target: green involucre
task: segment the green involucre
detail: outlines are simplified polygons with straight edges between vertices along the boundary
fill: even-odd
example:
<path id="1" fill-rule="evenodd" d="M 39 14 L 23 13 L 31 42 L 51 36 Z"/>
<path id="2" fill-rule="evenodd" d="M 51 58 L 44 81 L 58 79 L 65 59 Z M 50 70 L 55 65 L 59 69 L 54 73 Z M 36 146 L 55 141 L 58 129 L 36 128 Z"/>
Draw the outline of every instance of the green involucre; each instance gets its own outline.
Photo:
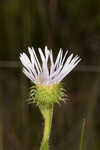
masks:
<path id="1" fill-rule="evenodd" d="M 65 94 L 64 90 L 60 84 L 56 84 L 51 86 L 36 84 L 38 85 L 32 86 L 30 93 L 30 99 L 31 101 L 29 102 L 34 103 L 36 103 L 38 106 L 42 104 L 49 104 L 60 103 L 60 101 L 64 101 L 64 98 Z"/>

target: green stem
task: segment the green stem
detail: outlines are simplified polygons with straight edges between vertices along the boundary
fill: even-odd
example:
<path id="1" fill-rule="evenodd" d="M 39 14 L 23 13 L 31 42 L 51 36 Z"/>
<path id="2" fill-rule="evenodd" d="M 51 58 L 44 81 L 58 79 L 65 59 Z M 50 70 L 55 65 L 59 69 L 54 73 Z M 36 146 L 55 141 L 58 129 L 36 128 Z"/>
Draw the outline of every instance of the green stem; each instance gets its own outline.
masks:
<path id="1" fill-rule="evenodd" d="M 50 106 L 46 105 L 42 105 L 41 107 L 40 105 L 40 110 L 43 116 L 44 120 L 44 131 L 42 140 L 40 148 L 40 150 L 50 150 L 49 147 L 49 140 L 51 128 L 52 121 L 53 111 L 53 105 L 48 105 Z"/>
<path id="2" fill-rule="evenodd" d="M 81 133 L 80 142 L 80 146 L 79 150 L 83 150 L 83 146 L 84 136 L 85 130 L 86 120 L 84 119 L 82 124 Z"/>

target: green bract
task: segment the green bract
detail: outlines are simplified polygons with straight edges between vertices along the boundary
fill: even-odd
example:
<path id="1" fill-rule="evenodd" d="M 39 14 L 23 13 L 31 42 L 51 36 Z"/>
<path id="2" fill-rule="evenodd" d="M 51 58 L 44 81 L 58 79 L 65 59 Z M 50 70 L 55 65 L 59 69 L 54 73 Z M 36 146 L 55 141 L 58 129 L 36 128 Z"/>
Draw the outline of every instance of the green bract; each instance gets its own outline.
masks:
<path id="1" fill-rule="evenodd" d="M 65 95 L 64 90 L 60 84 L 50 85 L 49 86 L 45 85 L 36 84 L 36 86 L 32 86 L 30 94 L 31 102 L 34 103 L 35 103 L 39 106 L 42 104 L 50 104 L 59 103 L 60 101 L 64 101 L 64 97 Z"/>

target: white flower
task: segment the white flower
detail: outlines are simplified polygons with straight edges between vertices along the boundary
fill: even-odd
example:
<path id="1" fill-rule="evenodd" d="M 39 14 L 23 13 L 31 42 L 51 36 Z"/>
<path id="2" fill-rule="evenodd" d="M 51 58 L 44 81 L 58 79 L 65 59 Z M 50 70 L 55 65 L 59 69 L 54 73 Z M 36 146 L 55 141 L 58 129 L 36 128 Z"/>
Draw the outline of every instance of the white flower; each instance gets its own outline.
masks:
<path id="1" fill-rule="evenodd" d="M 36 84 L 39 83 L 41 85 L 50 85 L 59 84 L 64 78 L 67 75 L 74 69 L 81 60 L 79 56 L 77 54 L 74 58 L 72 53 L 66 60 L 66 57 L 68 53 L 68 50 L 65 54 L 63 58 L 63 51 L 64 50 L 60 49 L 57 57 L 55 62 L 54 63 L 53 57 L 52 50 L 48 50 L 47 46 L 45 46 L 45 55 L 42 51 L 41 48 L 38 48 L 40 56 L 42 61 L 42 65 L 40 65 L 40 63 L 36 55 L 34 48 L 27 47 L 30 55 L 30 60 L 29 57 L 24 53 L 20 54 L 20 59 L 24 67 L 23 66 L 23 71 L 26 76 L 34 83 Z M 48 63 L 50 60 L 50 67 L 48 67 Z"/>

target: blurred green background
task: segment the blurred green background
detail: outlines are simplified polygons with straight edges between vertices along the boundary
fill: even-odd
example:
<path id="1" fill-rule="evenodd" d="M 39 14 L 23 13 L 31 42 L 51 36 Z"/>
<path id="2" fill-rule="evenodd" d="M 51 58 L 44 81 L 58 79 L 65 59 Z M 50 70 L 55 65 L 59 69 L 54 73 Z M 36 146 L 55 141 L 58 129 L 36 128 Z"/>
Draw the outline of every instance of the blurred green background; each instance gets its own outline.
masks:
<path id="1" fill-rule="evenodd" d="M 68 75 L 64 81 L 64 85 L 67 93 L 69 97 L 69 101 L 66 101 L 66 103 L 61 105 L 56 105 L 54 113 L 52 131 L 50 141 L 51 150 L 78 150 L 79 148 L 80 136 L 82 121 L 85 117 L 86 121 L 84 143 L 83 150 L 100 150 L 100 1 L 98 0 L 28 0 L 0 0 L 0 150 L 39 150 L 40 143 L 42 138 L 43 126 L 43 119 L 38 109 L 33 105 L 28 105 L 26 101 L 28 98 L 29 88 L 31 85 L 29 80 L 22 73 L 19 61 L 19 53 L 23 51 L 27 52 L 27 46 L 33 46 L 37 52 L 37 47 L 44 48 L 45 45 L 52 49 L 55 57 L 58 51 L 61 46 L 65 52 L 68 48 L 70 53 L 79 54 L 83 60 L 73 72 Z"/>

